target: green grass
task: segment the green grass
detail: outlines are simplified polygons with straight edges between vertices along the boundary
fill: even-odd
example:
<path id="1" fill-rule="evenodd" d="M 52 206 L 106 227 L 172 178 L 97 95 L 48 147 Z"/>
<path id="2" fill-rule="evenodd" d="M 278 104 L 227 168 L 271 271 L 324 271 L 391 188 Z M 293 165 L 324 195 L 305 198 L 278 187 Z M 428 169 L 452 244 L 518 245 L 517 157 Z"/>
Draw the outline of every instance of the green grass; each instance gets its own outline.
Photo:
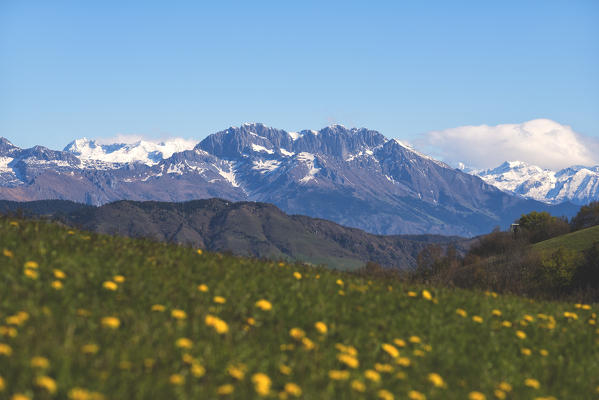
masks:
<path id="1" fill-rule="evenodd" d="M 0 220 L 0 260 L 0 378 L 0 397 L 9 399 L 17 392 L 35 399 L 95 398 L 74 396 L 73 387 L 100 393 L 107 399 L 167 399 L 258 398 L 251 376 L 263 372 L 273 381 L 267 398 L 286 397 L 281 393 L 290 381 L 299 386 L 305 399 L 344 399 L 377 398 L 383 389 L 399 398 L 407 398 L 411 391 L 421 392 L 429 399 L 467 399 L 471 391 L 480 391 L 490 400 L 501 381 L 513 385 L 507 399 L 528 399 L 550 395 L 560 399 L 596 399 L 599 380 L 599 333 L 594 322 L 597 305 L 582 308 L 568 303 L 551 303 L 471 291 L 428 288 L 433 300 L 423 299 L 423 288 L 382 281 L 368 281 L 349 274 L 321 269 L 206 253 L 199 255 L 194 249 L 146 241 L 72 231 L 47 222 Z M 337 343 L 355 347 L 360 365 L 353 369 L 338 361 Z M 400 357 L 410 359 L 411 366 L 403 366 L 381 348 L 383 343 L 393 343 L 394 339 L 405 339 L 406 347 L 398 347 Z M 207 314 L 216 316 L 227 323 L 228 331 L 221 335 L 205 323 Z M 291 328 L 301 328 L 314 345 L 311 349 L 288 334 Z M 367 381 L 364 372 L 377 366 L 394 371 L 380 373 L 380 382 Z M 47 376 L 57 385 L 55 394 L 35 384 L 39 376 Z M 26 276 L 24 264 L 30 260 L 39 263 L 37 279 Z M 228 366 L 242 364 L 246 375 L 239 381 L 228 373 Z M 102 287 L 117 274 L 126 277 L 114 292 Z M 338 381 L 328 377 L 331 370 L 349 370 L 350 379 Z M 121 324 L 116 330 L 102 325 L 102 317 L 117 317 Z M 435 387 L 427 378 L 432 371 L 442 377 L 445 387 Z M 47 368 L 33 367 L 30 359 L 43 356 L 50 362 Z M 193 347 L 187 349 L 176 348 L 178 338 L 190 338 Z M 272 310 L 264 311 L 254 304 L 262 298 L 272 303 Z M 234 390 L 230 395 L 217 395 L 219 386 L 231 384 Z M 184 310 L 188 318 L 179 321 L 170 315 L 173 309 Z M 353 379 L 365 383 L 364 394 L 350 388 Z M 327 334 L 319 333 L 314 325 L 319 320 L 328 326 Z M 535 378 L 541 386 L 537 389 L 524 385 L 527 378 Z M 86 355 L 81 347 L 96 344 L 98 352 Z M 57 280 L 52 270 L 61 269 L 67 277 Z M 182 385 L 169 382 L 172 375 L 183 378 Z M 226 304 L 214 303 L 213 296 L 226 297 Z M 55 280 L 63 281 L 62 290 L 51 287 Z M 192 376 L 201 366 L 206 370 L 202 377 Z M 164 305 L 165 311 L 151 311 L 154 304 Z M 467 318 L 456 314 L 458 307 L 467 311 Z M 207 293 L 197 290 L 199 284 L 208 285 Z M 422 343 L 412 343 L 407 339 L 416 335 Z M 517 338 L 518 329 L 526 333 L 526 339 Z M 577 318 L 566 318 L 564 312 L 574 312 Z M 474 315 L 482 317 L 482 324 L 471 320 Z M 10 318 L 20 312 L 29 318 Z M 502 316 L 493 316 L 493 309 L 501 310 Z M 512 327 L 502 326 L 502 321 L 511 321 Z M 522 349 L 530 349 L 531 355 L 522 355 Z M 526 323 L 527 314 L 535 319 Z"/>
<path id="2" fill-rule="evenodd" d="M 584 229 L 537 243 L 532 247 L 541 251 L 547 251 L 554 250 L 560 247 L 564 247 L 572 250 L 581 252 L 591 247 L 593 243 L 599 241 L 599 225 Z"/>

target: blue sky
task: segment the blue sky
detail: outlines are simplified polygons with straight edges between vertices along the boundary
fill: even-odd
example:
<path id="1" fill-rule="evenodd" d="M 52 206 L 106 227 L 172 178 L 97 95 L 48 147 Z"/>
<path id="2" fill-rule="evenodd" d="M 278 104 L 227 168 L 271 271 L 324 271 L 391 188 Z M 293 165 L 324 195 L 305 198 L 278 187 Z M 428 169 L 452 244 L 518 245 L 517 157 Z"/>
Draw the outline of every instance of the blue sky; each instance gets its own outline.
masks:
<path id="1" fill-rule="evenodd" d="M 539 118 L 554 120 L 583 135 L 599 137 L 599 1 L 347 2 L 264 2 L 42 1 L 1 0 L 0 4 L 0 134 L 22 147 L 40 144 L 59 149 L 76 137 L 104 137 L 133 134 L 156 138 L 172 136 L 200 139 L 213 132 L 251 120 L 286 130 L 317 129 L 332 123 L 369 127 L 391 137 L 415 140 L 428 132 L 468 125 L 518 123 Z"/>

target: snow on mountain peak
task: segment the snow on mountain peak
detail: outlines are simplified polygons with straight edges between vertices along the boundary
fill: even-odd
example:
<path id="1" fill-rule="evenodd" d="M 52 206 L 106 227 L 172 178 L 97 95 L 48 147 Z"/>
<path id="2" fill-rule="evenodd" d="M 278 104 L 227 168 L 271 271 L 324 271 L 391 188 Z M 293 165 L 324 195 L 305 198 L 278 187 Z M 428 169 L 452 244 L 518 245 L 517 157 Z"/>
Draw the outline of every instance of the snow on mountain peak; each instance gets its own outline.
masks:
<path id="1" fill-rule="evenodd" d="M 174 153 L 193 149 L 198 142 L 181 138 L 176 138 L 160 141 L 139 140 L 132 143 L 107 143 L 96 140 L 85 138 L 75 140 L 67 145 L 64 150 L 73 154 L 79 158 L 85 164 L 97 164 L 97 162 L 116 165 L 133 162 L 140 162 L 147 165 L 153 165 L 159 162 L 163 159 L 168 158 Z"/>

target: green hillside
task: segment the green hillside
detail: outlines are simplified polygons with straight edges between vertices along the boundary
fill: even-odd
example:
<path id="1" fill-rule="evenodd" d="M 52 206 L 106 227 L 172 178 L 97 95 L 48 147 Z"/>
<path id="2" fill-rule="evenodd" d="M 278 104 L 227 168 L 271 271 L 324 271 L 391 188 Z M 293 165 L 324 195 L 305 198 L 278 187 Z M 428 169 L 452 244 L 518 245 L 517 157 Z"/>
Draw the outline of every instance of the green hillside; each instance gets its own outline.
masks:
<path id="1" fill-rule="evenodd" d="M 570 233 L 537 243 L 533 247 L 538 250 L 543 251 L 554 250 L 560 247 L 564 247 L 576 251 L 583 251 L 591 247 L 593 243 L 599 241 L 599 225 Z"/>
<path id="2" fill-rule="evenodd" d="M 590 399 L 599 396 L 599 330 L 595 323 L 597 306 L 535 301 L 490 293 L 408 286 L 394 281 L 368 280 L 343 272 L 196 251 L 192 248 L 69 230 L 51 223 L 0 218 L 0 399 L 247 399 L 251 398 L 368 399 Z"/>

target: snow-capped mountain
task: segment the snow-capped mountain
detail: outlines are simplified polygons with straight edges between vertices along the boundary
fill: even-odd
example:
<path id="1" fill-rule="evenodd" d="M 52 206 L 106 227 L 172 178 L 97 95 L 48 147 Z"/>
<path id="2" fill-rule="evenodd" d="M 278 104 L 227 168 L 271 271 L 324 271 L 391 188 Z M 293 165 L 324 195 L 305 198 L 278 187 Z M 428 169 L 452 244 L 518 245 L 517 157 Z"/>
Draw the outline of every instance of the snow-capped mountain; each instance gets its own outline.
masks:
<path id="1" fill-rule="evenodd" d="M 120 143 L 102 144 L 86 138 L 71 141 L 63 150 L 69 152 L 77 156 L 82 162 L 85 167 L 116 169 L 127 163 L 138 162 L 148 165 L 154 165 L 166 158 L 169 158 L 174 153 L 193 149 L 198 142 L 179 138 L 159 142 L 155 142 L 140 140 L 133 143 Z"/>
<path id="2" fill-rule="evenodd" d="M 246 200 L 272 203 L 288 213 L 317 217 L 380 234 L 429 233 L 472 235 L 487 232 L 497 225 L 506 226 L 524 212 L 535 210 L 553 210 L 558 215 L 575 213 L 576 209 L 573 205 L 552 206 L 508 194 L 486 183 L 478 177 L 464 173 L 418 152 L 397 139 L 389 139 L 374 130 L 351 128 L 335 125 L 318 130 L 288 132 L 258 124 L 244 124 L 208 136 L 191 149 L 173 152 L 169 157 L 166 144 L 160 150 L 162 155 L 152 156 L 153 147 L 113 145 L 99 145 L 88 140 L 76 141 L 67 146 L 67 151 L 53 151 L 39 146 L 25 150 L 17 148 L 4 139 L 0 143 L 0 198 L 11 200 L 64 199 L 97 205 L 121 199 L 179 201 L 216 197 L 234 201 Z"/>
<path id="3" fill-rule="evenodd" d="M 488 183 L 506 192 L 551 204 L 561 203 L 567 201 L 580 205 L 599 200 L 599 166 L 592 167 L 574 166 L 557 171 L 542 168 L 519 161 L 510 161 L 502 164 L 496 168 L 484 170 L 473 170 L 472 173 L 480 177 Z"/>

